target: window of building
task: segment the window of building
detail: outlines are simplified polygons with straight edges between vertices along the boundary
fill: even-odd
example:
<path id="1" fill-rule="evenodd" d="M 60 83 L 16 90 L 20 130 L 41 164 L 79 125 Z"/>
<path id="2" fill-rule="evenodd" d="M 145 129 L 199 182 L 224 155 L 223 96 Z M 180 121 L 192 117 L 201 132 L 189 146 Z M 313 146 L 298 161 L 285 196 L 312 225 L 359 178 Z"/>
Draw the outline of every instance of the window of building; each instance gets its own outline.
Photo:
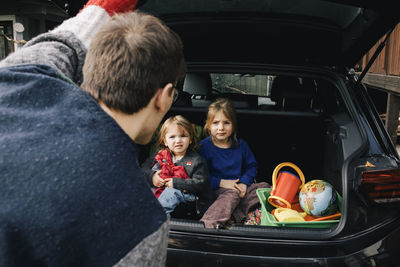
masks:
<path id="1" fill-rule="evenodd" d="M 13 38 L 13 31 L 12 22 L 10 21 L 0 21 L 0 60 L 4 58 L 9 54 L 14 51 L 14 48 L 12 40 Z"/>

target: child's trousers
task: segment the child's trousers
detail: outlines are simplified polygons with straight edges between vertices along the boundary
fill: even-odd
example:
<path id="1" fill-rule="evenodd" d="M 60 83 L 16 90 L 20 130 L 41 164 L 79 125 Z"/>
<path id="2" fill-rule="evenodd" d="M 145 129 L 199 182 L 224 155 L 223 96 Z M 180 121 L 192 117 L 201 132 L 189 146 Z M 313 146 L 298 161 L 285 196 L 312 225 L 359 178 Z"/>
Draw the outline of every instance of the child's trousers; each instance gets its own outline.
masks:
<path id="1" fill-rule="evenodd" d="M 178 189 L 166 187 L 164 190 L 161 194 L 158 199 L 160 203 L 164 209 L 164 211 L 168 214 L 174 211 L 175 208 L 181 203 L 187 202 L 191 202 L 196 200 L 196 196 L 194 194 L 184 193 Z"/>
<path id="2" fill-rule="evenodd" d="M 247 215 L 251 208 L 259 203 L 259 199 L 255 191 L 259 188 L 265 188 L 270 187 L 268 183 L 262 182 L 260 183 L 254 183 L 250 185 L 247 189 L 246 195 L 241 199 L 238 192 L 233 189 L 219 188 L 216 192 L 217 199 L 214 202 L 208 209 L 200 220 L 203 222 L 206 228 L 217 228 L 218 225 L 224 225 L 232 216 L 236 223 L 240 223 Z"/>

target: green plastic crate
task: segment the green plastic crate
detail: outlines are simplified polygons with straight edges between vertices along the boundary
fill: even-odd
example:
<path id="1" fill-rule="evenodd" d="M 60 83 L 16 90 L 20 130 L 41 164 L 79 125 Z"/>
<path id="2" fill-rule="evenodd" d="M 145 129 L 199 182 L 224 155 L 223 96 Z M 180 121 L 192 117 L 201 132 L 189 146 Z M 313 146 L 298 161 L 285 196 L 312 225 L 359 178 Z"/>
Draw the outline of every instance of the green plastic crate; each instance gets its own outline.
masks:
<path id="1" fill-rule="evenodd" d="M 270 194 L 271 188 L 261 188 L 256 191 L 261 204 L 261 226 L 284 227 L 295 227 L 318 228 L 328 228 L 334 225 L 340 221 L 339 219 L 335 220 L 317 221 L 293 222 L 278 222 L 270 212 L 276 208 L 270 204 L 267 200 Z M 338 203 L 339 209 L 341 212 L 342 201 L 342 197 L 338 194 Z"/>

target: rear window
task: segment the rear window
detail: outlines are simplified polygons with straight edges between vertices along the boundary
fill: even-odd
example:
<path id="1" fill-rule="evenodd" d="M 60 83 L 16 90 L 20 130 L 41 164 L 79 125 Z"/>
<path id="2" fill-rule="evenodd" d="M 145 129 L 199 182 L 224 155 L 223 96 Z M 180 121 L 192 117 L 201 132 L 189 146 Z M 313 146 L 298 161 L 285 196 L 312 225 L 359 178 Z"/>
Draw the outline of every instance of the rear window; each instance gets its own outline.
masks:
<path id="1" fill-rule="evenodd" d="M 273 80 L 275 76 L 263 75 L 241 74 L 225 74 L 211 73 L 210 75 L 211 77 L 213 90 L 223 93 L 248 94 L 269 97 Z"/>
<path id="2" fill-rule="evenodd" d="M 343 110 L 344 104 L 339 92 L 334 84 L 323 79 L 303 76 L 281 75 L 269 73 L 231 73 L 213 72 L 209 73 L 203 72 L 192 72 L 187 74 L 183 87 L 183 91 L 189 94 L 191 98 L 191 106 L 196 107 L 207 107 L 214 99 L 222 97 L 229 98 L 237 109 L 277 110 L 304 111 L 318 113 L 335 113 Z"/>

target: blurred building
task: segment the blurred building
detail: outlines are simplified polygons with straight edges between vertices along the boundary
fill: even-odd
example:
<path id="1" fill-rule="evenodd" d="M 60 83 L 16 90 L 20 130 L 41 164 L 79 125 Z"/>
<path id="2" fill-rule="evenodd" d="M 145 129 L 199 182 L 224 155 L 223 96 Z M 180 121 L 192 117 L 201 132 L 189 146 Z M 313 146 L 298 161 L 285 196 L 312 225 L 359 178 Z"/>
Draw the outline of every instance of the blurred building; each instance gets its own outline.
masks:
<path id="1" fill-rule="evenodd" d="M 397 24 L 386 40 L 386 35 L 381 38 L 377 43 L 361 60 L 357 67 L 359 71 L 364 71 L 381 43 L 385 42 L 385 44 L 382 50 L 368 70 L 362 81 L 367 87 L 373 99 L 389 133 L 393 142 L 396 144 L 400 135 L 399 115 L 400 107 L 400 24 Z"/>
<path id="2" fill-rule="evenodd" d="M 68 17 L 68 12 L 66 4 L 67 1 L 61 0 L 14 0 L 7 3 L 0 4 L 0 60 L 20 47 L 28 40 L 32 39 L 34 36 L 52 29 Z"/>

